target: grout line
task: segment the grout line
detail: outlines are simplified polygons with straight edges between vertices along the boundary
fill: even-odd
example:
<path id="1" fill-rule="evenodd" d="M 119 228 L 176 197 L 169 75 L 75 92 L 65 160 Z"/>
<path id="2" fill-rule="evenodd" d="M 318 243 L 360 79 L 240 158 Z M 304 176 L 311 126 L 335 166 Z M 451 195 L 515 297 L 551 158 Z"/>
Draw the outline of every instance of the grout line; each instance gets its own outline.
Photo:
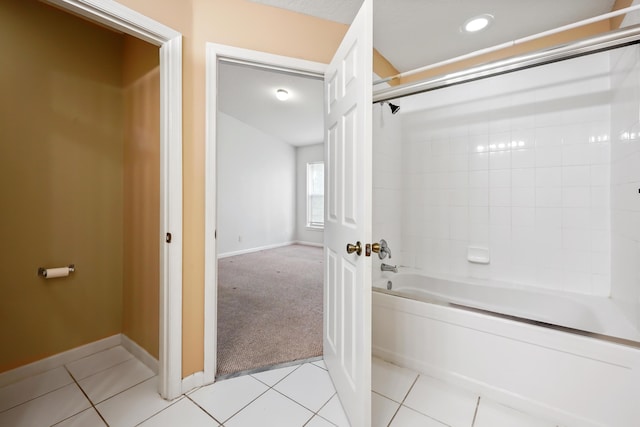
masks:
<path id="1" fill-rule="evenodd" d="M 78 379 L 78 381 L 82 381 L 89 378 L 101 373 L 102 373 L 112 368 L 114 368 L 123 364 L 131 361 L 132 360 L 136 360 L 141 363 L 143 363 L 134 356 L 132 356 L 132 357 L 108 367 L 92 373 L 82 378 Z M 66 367 L 68 366 L 64 365 L 65 369 L 68 368 Z M 66 370 L 70 373 L 68 369 Z"/>
<path id="2" fill-rule="evenodd" d="M 482 396 L 478 396 L 478 397 L 474 414 L 472 422 L 471 427 L 474 427 L 479 408 L 481 397 Z"/>
<path id="3" fill-rule="evenodd" d="M 420 374 L 417 374 L 416 377 L 412 383 L 404 397 L 400 403 L 402 404 L 400 405 L 404 404 L 405 401 L 412 390 L 417 382 L 420 376 Z"/>
<path id="4" fill-rule="evenodd" d="M 248 374 L 250 376 L 254 379 L 260 382 L 270 388 L 274 387 L 281 382 L 290 375 L 302 366 L 302 365 L 291 365 L 280 368 L 276 368 L 272 370 L 281 369 L 283 369 L 289 367 L 295 366 L 295 368 L 281 378 L 272 385 L 266 383 L 266 382 L 262 381 L 258 378 L 255 377 L 254 374 Z M 271 370 L 266 370 L 264 371 L 256 372 L 255 374 L 259 374 L 261 373 L 268 372 Z M 236 378 L 238 377 L 233 377 Z"/>
<path id="5" fill-rule="evenodd" d="M 74 360 L 64 364 L 63 366 L 64 366 L 75 363 L 93 356 L 97 355 L 97 354 L 112 350 L 117 347 L 121 347 L 128 353 L 133 357 L 134 357 L 131 353 L 122 346 L 122 344 L 117 344 L 113 346 L 99 351 L 95 352 L 82 357 L 79 359 Z"/>
<path id="6" fill-rule="evenodd" d="M 313 413 L 314 416 L 318 413 L 305 406 L 299 402 L 279 391 L 273 388 L 270 389 L 277 393 L 290 400 L 296 404 L 309 411 Z M 322 407 L 328 403 L 328 401 L 332 399 L 330 398 L 328 399 Z M 333 396 L 334 395 L 330 396 L 333 397 Z"/>
<path id="7" fill-rule="evenodd" d="M 142 424 L 148 420 L 152 418 L 169 408 L 173 406 L 179 402 L 183 400 L 183 398 L 186 398 L 186 396 L 182 395 L 178 398 L 174 399 L 169 405 L 162 409 L 154 413 L 138 423 L 134 426 L 138 426 Z"/>
<path id="8" fill-rule="evenodd" d="M 269 388 L 263 392 L 249 402 L 234 413 L 223 422 L 226 422 L 228 421 L 237 415 L 262 396 L 268 392 L 271 388 Z"/>
<path id="9" fill-rule="evenodd" d="M 152 375 L 152 376 L 143 380 L 124 389 L 106 398 L 105 398 L 95 404 L 100 404 L 109 400 L 116 396 L 125 392 L 152 379 L 158 377 L 158 375 Z"/>
<path id="10" fill-rule="evenodd" d="M 37 399 L 59 390 L 72 384 L 73 384 L 73 381 L 51 390 L 33 397 L 31 397 L 13 406 L 0 411 L 0 414 L 11 410 L 17 407 Z M 52 368 L 55 369 L 59 369 L 57 368 Z M 49 371 L 44 371 L 47 372 Z"/>
<path id="11" fill-rule="evenodd" d="M 73 380 L 77 387 L 78 387 L 92 407 L 106 426 L 110 426 L 109 425 L 100 412 L 99 412 L 94 404 L 87 394 L 69 370 L 65 364 L 64 366 L 65 370 L 66 370 Z M 77 415 L 78 414 L 74 414 L 73 416 Z M 66 419 L 71 418 L 70 416 Z"/>
<path id="12" fill-rule="evenodd" d="M 217 423 L 220 425 L 224 424 L 223 423 L 219 421 L 211 414 L 205 409 L 187 395 L 184 395 L 184 397 L 190 401 L 200 409 Z"/>
<path id="13" fill-rule="evenodd" d="M 387 426 L 388 427 L 390 427 L 393 421 L 397 415 L 400 409 L 403 405 L 408 396 L 417 382 L 421 374 L 417 374 L 416 377 L 412 383 L 397 409 L 396 410 L 390 420 Z"/>

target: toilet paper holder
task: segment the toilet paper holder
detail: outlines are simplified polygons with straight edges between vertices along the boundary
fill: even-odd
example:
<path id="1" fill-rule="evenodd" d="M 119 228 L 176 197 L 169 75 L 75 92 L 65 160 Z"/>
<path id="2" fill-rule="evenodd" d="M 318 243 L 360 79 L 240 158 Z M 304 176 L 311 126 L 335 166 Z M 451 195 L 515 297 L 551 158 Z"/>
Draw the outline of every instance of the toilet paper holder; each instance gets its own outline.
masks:
<path id="1" fill-rule="evenodd" d="M 47 278 L 47 269 L 42 267 L 39 267 L 38 270 L 38 276 L 45 278 Z M 75 265 L 73 264 L 71 264 L 67 266 L 69 270 L 69 273 L 71 273 L 75 271 Z"/>

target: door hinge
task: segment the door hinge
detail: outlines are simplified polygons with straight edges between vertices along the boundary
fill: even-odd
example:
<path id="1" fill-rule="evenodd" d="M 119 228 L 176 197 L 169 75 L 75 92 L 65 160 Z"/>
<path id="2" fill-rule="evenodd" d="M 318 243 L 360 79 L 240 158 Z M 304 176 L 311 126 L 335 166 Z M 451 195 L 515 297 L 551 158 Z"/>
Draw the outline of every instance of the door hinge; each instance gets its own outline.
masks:
<path id="1" fill-rule="evenodd" d="M 165 239 L 166 243 L 171 243 L 172 239 L 172 234 L 170 233 L 166 233 L 166 235 Z"/>

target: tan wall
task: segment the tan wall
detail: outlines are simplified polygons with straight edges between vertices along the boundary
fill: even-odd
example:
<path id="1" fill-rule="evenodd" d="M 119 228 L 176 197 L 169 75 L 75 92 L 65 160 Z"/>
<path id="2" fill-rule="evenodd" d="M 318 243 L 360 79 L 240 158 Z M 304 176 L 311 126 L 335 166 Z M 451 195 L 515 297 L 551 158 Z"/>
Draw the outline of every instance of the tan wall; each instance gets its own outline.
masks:
<path id="1" fill-rule="evenodd" d="M 612 11 L 623 9 L 631 6 L 634 0 L 616 0 L 612 8 Z M 626 15 L 621 15 L 610 20 L 610 27 L 613 31 L 613 29 L 619 29 Z"/>
<path id="2" fill-rule="evenodd" d="M 0 4 L 0 51 L 3 55 L 0 70 L 0 293 L 0 372 L 120 332 L 122 315 L 122 144 L 121 37 L 38 2 L 21 0 L 2 0 Z M 36 276 L 37 267 L 62 266 L 74 262 L 78 270 L 67 278 L 45 280 Z"/>
<path id="3" fill-rule="evenodd" d="M 124 118 L 124 226 L 123 301 L 123 333 L 147 350 L 154 357 L 159 358 L 159 220 L 159 179 L 160 149 L 159 122 L 160 115 L 159 98 L 160 86 L 159 75 L 159 48 L 133 37 L 125 36 L 123 58 Z"/>
<path id="4" fill-rule="evenodd" d="M 379 51 L 374 48 L 373 53 L 373 70 L 380 78 L 385 78 L 397 75 L 399 72 Z M 390 85 L 396 85 L 400 82 L 394 79 L 389 82 Z"/>

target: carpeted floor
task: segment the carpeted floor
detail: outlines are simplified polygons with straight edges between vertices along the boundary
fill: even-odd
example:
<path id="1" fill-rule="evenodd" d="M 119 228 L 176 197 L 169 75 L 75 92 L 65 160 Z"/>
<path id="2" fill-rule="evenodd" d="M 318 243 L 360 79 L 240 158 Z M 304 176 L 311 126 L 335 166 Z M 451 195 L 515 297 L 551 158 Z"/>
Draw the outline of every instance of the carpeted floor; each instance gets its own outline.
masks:
<path id="1" fill-rule="evenodd" d="M 218 263 L 218 334 L 217 375 L 221 376 L 291 361 L 316 357 L 322 355 L 323 326 L 323 249 L 309 246 L 293 245 L 284 247 L 220 259 Z"/>

